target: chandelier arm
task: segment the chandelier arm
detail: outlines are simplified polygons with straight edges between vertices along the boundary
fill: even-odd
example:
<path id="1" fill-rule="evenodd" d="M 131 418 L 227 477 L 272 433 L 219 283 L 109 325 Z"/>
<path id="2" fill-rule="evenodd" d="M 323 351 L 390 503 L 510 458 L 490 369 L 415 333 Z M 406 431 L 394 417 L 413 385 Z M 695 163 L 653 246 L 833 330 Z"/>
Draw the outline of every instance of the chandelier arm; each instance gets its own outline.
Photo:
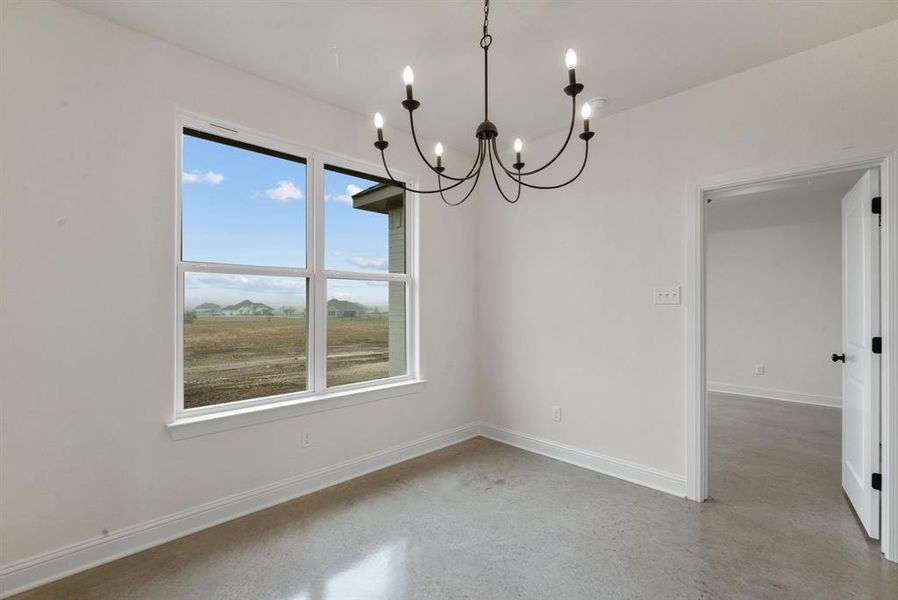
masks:
<path id="1" fill-rule="evenodd" d="M 409 111 L 411 134 L 418 153 L 423 162 L 428 166 L 428 168 L 442 177 L 452 181 L 465 181 L 469 180 L 473 177 L 474 167 L 467 174 L 461 178 L 443 174 L 434 167 L 425 156 L 418 142 L 413 117 L 413 111 Z M 475 167 L 478 161 L 475 159 Z"/>
<path id="2" fill-rule="evenodd" d="M 494 148 L 496 159 L 502 169 L 515 180 L 518 176 L 523 177 L 538 173 L 550 166 L 561 156 L 567 147 L 572 135 L 576 117 L 576 98 L 572 98 L 571 123 L 564 143 L 552 159 L 540 167 L 529 171 L 524 171 L 518 172 L 508 169 L 504 164 L 501 159 L 497 148 Z M 493 144 L 495 147 L 495 139 L 493 139 Z"/>
<path id="3" fill-rule="evenodd" d="M 490 166 L 494 181 L 500 194 L 506 202 L 513 204 L 517 202 L 520 198 L 522 181 L 518 178 L 509 175 L 510 178 L 517 181 L 518 184 L 517 189 L 517 193 L 513 201 L 504 192 L 497 176 L 494 166 L 493 158 L 494 152 L 488 150 Z M 495 143 L 493 143 L 493 150 L 495 147 Z"/>
<path id="4" fill-rule="evenodd" d="M 464 183 L 464 179 L 446 187 L 430 190 L 419 190 L 409 187 L 404 183 L 395 179 L 392 175 L 386 162 L 384 150 L 382 148 L 380 151 L 384 168 L 390 181 L 397 186 L 406 191 L 419 194 L 434 194 L 444 192 L 452 189 Z"/>
<path id="5" fill-rule="evenodd" d="M 544 186 L 531 184 L 521 181 L 518 182 L 526 187 L 533 189 L 547 190 L 558 189 L 567 185 L 573 182 L 581 175 L 585 168 L 588 159 L 589 141 L 586 139 L 583 160 L 581 166 L 576 174 L 565 182 L 555 185 Z M 516 179 L 510 174 L 511 179 Z"/>
<path id="6" fill-rule="evenodd" d="M 482 169 L 478 168 L 471 187 L 462 199 L 456 202 L 452 202 L 446 199 L 442 191 L 441 190 L 440 195 L 444 203 L 450 206 L 458 206 L 467 200 L 477 187 L 478 182 Z M 478 155 L 481 166 L 485 157 L 481 151 Z M 440 183 L 440 174 L 438 174 L 438 185 L 442 185 Z"/>

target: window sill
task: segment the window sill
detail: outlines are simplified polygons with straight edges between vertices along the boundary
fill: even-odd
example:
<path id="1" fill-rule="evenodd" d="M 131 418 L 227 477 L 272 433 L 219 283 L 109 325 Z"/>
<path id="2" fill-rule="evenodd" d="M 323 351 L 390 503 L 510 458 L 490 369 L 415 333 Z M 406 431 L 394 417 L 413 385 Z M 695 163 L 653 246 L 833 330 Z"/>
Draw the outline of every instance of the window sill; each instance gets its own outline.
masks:
<path id="1" fill-rule="evenodd" d="M 310 397 L 211 413 L 191 417 L 187 416 L 181 417 L 168 424 L 168 430 L 173 440 L 180 440 L 224 431 L 241 427 L 345 407 L 389 398 L 418 393 L 425 387 L 426 380 L 408 380 L 361 388 L 333 391 Z"/>

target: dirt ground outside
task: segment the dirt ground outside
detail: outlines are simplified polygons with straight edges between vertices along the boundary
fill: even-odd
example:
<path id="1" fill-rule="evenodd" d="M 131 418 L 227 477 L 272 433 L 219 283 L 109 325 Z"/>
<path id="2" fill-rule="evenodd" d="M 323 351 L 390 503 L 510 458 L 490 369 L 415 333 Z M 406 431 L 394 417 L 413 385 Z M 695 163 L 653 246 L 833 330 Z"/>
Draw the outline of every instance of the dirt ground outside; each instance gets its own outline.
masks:
<path id="1" fill-rule="evenodd" d="M 184 408 L 191 408 L 305 390 L 307 385 L 307 323 L 304 318 L 280 316 L 220 316 L 198 315 L 196 319 L 184 325 Z M 328 320 L 328 387 L 387 377 L 389 373 L 388 319 L 343 319 L 333 318 Z"/>

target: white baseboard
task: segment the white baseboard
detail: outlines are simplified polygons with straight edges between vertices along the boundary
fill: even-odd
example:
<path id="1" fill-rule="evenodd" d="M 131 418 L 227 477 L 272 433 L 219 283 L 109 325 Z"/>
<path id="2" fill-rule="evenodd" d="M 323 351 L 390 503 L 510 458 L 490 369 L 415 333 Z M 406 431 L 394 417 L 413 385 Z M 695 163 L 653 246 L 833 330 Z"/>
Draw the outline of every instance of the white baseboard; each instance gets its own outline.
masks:
<path id="1" fill-rule="evenodd" d="M 577 466 L 680 497 L 686 497 L 686 477 L 651 468 L 635 463 L 611 457 L 497 426 L 484 423 L 480 425 L 480 435 L 487 438 Z"/>
<path id="2" fill-rule="evenodd" d="M 587 469 L 681 497 L 686 496 L 686 483 L 684 477 L 496 426 L 482 423 L 462 426 L 266 486 L 228 497 L 141 524 L 0 567 L 0 599 L 50 582 L 278 504 L 480 435 L 484 437 Z"/>
<path id="3" fill-rule="evenodd" d="M 841 397 L 783 390 L 717 382 L 708 382 L 707 391 L 713 392 L 745 396 L 751 396 L 761 398 L 839 408 L 842 406 Z"/>
<path id="4" fill-rule="evenodd" d="M 478 424 L 470 424 L 422 438 L 411 442 L 346 461 L 273 484 L 218 500 L 103 536 L 78 543 L 37 556 L 0 567 L 0 599 L 87 569 L 149 548 L 310 493 L 477 436 L 479 429 Z"/>

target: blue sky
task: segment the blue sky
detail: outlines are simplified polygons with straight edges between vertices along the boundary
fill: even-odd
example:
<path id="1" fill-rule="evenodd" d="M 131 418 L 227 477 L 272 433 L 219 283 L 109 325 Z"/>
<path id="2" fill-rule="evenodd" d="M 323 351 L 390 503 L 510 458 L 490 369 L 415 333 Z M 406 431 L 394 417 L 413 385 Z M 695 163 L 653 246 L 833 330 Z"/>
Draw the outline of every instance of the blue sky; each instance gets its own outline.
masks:
<path id="1" fill-rule="evenodd" d="M 305 267 L 307 171 L 303 164 L 185 135 L 183 139 L 182 198 L 182 231 L 183 259 L 189 261 L 285 267 Z M 374 185 L 374 181 L 326 170 L 324 180 L 325 214 L 325 264 L 327 269 L 368 272 L 387 272 L 388 216 L 352 209 L 350 195 Z M 232 303 L 246 298 L 273 306 L 305 304 L 304 283 L 277 277 L 250 277 L 203 274 L 189 276 L 186 282 L 186 306 L 191 307 L 203 302 Z M 328 286 L 328 298 L 337 297 L 376 306 L 384 306 L 386 302 L 385 288 L 378 283 L 335 281 Z"/>

